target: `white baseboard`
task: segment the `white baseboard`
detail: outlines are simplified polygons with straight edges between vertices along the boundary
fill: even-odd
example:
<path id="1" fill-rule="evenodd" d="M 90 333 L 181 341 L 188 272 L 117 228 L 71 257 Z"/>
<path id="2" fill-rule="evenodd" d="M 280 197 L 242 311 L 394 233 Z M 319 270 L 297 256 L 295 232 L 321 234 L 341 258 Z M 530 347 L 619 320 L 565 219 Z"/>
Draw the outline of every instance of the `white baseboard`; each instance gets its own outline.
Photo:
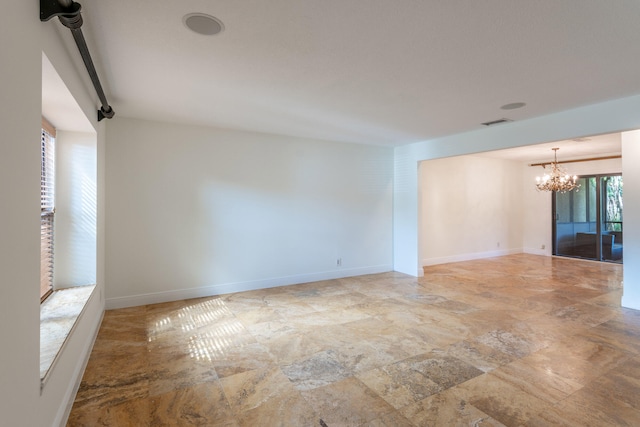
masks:
<path id="1" fill-rule="evenodd" d="M 511 249 L 508 249 L 493 251 L 470 253 L 448 256 L 428 258 L 422 260 L 422 266 L 428 266 L 449 263 L 467 261 L 486 258 L 515 254 L 524 252 L 522 248 L 515 248 Z"/>
<path id="2" fill-rule="evenodd" d="M 551 256 L 551 251 L 547 249 L 531 248 L 525 248 L 524 247 L 523 252 L 527 254 L 540 255 L 547 256 Z"/>
<path id="3" fill-rule="evenodd" d="M 111 298 L 106 299 L 106 309 L 113 309 L 160 303 L 187 299 L 204 297 L 245 291 L 262 289 L 318 281 L 393 271 L 393 265 L 384 265 L 347 269 L 341 269 L 323 272 L 273 278 L 243 282 L 230 283 L 193 288 L 181 289 Z"/>

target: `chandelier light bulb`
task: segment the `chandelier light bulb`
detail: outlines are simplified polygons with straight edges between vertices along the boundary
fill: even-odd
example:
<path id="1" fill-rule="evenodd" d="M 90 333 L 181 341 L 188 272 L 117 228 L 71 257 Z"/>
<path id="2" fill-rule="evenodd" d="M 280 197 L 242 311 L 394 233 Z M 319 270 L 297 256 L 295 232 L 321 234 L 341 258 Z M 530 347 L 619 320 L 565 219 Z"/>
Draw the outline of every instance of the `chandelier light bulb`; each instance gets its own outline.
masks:
<path id="1" fill-rule="evenodd" d="M 568 191 L 577 190 L 580 186 L 577 182 L 577 175 L 570 176 L 557 162 L 557 152 L 558 148 L 553 148 L 554 154 L 554 161 L 550 163 L 551 169 L 551 173 L 545 173 L 542 178 L 536 176 L 536 187 L 538 191 L 550 191 L 563 193 Z"/>

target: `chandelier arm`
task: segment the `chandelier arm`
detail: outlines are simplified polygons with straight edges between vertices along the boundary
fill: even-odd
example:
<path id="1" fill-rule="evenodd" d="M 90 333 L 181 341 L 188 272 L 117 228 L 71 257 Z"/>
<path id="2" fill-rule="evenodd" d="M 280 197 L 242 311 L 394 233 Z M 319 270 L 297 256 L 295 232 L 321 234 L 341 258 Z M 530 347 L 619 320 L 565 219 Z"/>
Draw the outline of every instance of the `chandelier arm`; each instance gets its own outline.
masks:
<path id="1" fill-rule="evenodd" d="M 560 166 L 557 161 L 557 152 L 558 148 L 553 148 L 554 154 L 554 161 L 550 163 L 552 167 L 550 174 L 545 174 L 541 180 L 538 176 L 536 179 L 536 188 L 540 191 L 550 191 L 563 193 L 569 191 L 580 189 L 580 184 L 577 183 L 577 176 L 570 176 L 565 169 Z M 543 168 L 546 168 L 543 163 Z"/>

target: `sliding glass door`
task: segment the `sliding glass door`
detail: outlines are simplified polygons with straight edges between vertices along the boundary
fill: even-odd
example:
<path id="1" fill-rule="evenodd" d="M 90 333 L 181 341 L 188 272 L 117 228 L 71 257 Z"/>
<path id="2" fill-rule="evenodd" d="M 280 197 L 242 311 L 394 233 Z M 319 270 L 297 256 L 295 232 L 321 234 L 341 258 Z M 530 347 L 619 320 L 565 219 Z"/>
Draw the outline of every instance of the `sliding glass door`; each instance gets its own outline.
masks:
<path id="1" fill-rule="evenodd" d="M 622 175 L 603 175 L 581 176 L 578 181 L 580 189 L 564 193 L 554 193 L 553 202 L 553 229 L 554 237 L 553 255 L 576 257 L 604 261 L 622 262 L 623 244 L 623 221 L 622 217 L 623 205 L 623 190 Z"/>

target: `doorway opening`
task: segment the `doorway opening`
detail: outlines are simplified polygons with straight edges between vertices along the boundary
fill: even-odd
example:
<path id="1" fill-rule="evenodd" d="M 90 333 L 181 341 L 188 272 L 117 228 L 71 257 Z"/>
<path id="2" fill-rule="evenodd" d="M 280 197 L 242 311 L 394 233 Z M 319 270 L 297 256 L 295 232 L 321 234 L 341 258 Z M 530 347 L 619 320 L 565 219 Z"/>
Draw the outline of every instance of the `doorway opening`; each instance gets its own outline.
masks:
<path id="1" fill-rule="evenodd" d="M 623 263 L 623 182 L 621 174 L 607 174 L 605 175 L 583 175 L 578 180 L 580 189 L 564 193 L 554 193 L 552 200 L 553 254 L 560 256 L 574 257 L 592 260 Z"/>

